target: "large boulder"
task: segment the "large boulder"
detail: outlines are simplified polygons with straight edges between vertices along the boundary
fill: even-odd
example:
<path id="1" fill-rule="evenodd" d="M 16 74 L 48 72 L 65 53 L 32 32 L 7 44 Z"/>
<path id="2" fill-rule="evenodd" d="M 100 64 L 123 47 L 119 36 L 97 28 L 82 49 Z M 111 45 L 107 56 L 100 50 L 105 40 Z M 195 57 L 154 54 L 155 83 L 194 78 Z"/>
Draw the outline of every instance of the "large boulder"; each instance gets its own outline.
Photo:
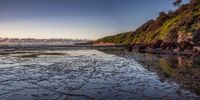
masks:
<path id="1" fill-rule="evenodd" d="M 144 51 L 147 47 L 147 45 L 145 44 L 139 44 L 137 49 L 138 49 L 139 52 L 144 52 Z"/>
<path id="2" fill-rule="evenodd" d="M 193 32 L 193 41 L 196 43 L 200 42 L 200 30 L 197 30 Z M 200 25 L 200 24 L 199 23 L 199 25 Z"/>
<path id="3" fill-rule="evenodd" d="M 161 44 L 164 42 L 162 40 L 158 40 L 156 41 L 152 43 L 151 43 L 150 47 L 154 49 L 161 48 Z"/>
<path id="4" fill-rule="evenodd" d="M 181 41 L 180 40 L 179 45 L 181 51 L 188 50 L 192 50 L 194 46 L 194 43 L 190 41 Z"/>
<path id="5" fill-rule="evenodd" d="M 171 50 L 178 48 L 179 46 L 177 42 L 163 42 L 161 45 L 162 50 L 163 49 L 169 50 L 173 51 Z"/>

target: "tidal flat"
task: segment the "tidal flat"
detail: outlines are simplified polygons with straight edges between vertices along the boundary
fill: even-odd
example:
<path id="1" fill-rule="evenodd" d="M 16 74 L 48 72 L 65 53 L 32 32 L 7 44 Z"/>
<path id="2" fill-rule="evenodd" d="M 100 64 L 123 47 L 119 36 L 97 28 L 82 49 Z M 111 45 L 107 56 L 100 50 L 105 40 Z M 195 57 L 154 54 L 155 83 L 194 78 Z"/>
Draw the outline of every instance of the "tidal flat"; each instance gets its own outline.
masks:
<path id="1" fill-rule="evenodd" d="M 128 53 L 122 50 L 94 49 L 89 48 L 79 49 L 81 48 L 73 49 L 66 49 L 43 50 L 20 50 L 0 51 L 7 54 L 0 54 L 0 99 L 16 100 L 33 100 L 48 99 L 63 100 L 67 99 L 74 100 L 103 99 L 135 100 L 148 99 L 146 100 L 153 99 L 151 100 L 160 99 L 177 99 L 181 100 L 185 99 L 192 100 L 198 100 L 199 98 L 198 83 L 200 78 L 199 73 L 198 61 L 193 61 L 192 65 L 189 66 L 190 62 L 186 60 L 182 60 L 189 63 L 182 63 L 188 66 L 183 67 L 177 62 L 172 62 L 174 58 L 160 56 L 135 53 Z M 188 65 L 196 74 L 192 75 L 190 82 L 186 84 L 187 81 L 178 82 L 182 79 L 181 74 L 177 74 L 176 71 L 189 69 Z M 185 72 L 185 77 L 190 79 L 191 73 Z M 171 67 L 170 65 L 180 66 L 178 67 Z M 191 84 L 193 85 L 186 85 Z"/>

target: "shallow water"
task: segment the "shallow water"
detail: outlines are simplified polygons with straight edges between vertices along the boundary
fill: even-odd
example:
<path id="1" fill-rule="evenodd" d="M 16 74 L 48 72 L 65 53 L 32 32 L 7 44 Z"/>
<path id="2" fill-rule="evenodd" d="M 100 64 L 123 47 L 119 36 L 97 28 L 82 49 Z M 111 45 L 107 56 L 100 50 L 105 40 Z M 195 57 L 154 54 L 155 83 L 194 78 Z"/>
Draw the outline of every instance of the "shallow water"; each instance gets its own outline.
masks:
<path id="1" fill-rule="evenodd" d="M 136 59 L 128 57 L 123 57 L 107 53 L 102 52 L 97 50 L 88 49 L 86 50 L 70 50 L 54 51 L 48 51 L 48 55 L 43 54 L 31 57 L 32 56 L 22 56 L 25 55 L 31 55 L 34 53 L 26 53 L 3 55 L 0 56 L 0 99 L 18 100 L 37 99 L 54 99 L 58 100 L 69 99 L 76 99 L 80 100 L 89 99 L 115 99 L 126 100 L 157 99 L 189 99 L 194 100 L 199 98 L 194 94 L 188 90 L 181 88 L 176 82 L 172 81 L 160 81 L 160 79 L 156 72 L 149 71 L 146 67 L 138 63 Z M 56 55 L 53 53 L 62 53 L 62 55 Z M 34 51 L 37 52 L 42 52 L 40 51 Z"/>

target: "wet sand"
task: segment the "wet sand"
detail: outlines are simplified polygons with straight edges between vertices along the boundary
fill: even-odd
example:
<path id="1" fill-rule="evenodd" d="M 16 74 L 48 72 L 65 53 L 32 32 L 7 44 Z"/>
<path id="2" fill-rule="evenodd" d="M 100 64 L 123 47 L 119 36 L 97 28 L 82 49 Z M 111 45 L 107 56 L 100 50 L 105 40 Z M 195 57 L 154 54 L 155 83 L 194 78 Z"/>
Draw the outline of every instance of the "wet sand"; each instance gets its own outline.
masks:
<path id="1" fill-rule="evenodd" d="M 128 55 L 121 56 L 120 57 L 121 53 L 117 54 L 112 54 L 101 50 L 89 49 L 71 49 L 67 50 L 36 50 L 32 51 L 28 50 L 18 51 L 18 53 L 11 53 L 17 51 L 9 51 L 9 54 L 5 55 L 0 55 L 0 99 L 5 99 L 14 100 L 18 99 L 23 100 L 32 99 L 30 100 L 41 99 L 54 99 L 58 100 L 69 99 L 75 100 L 102 99 L 139 100 L 144 99 L 177 99 L 181 100 L 184 99 L 188 99 L 195 100 L 199 98 L 197 94 L 188 89 L 181 86 L 175 81 L 170 81 L 167 79 L 162 81 L 160 77 L 156 71 L 151 71 L 137 60 L 141 57 L 137 57 Z"/>

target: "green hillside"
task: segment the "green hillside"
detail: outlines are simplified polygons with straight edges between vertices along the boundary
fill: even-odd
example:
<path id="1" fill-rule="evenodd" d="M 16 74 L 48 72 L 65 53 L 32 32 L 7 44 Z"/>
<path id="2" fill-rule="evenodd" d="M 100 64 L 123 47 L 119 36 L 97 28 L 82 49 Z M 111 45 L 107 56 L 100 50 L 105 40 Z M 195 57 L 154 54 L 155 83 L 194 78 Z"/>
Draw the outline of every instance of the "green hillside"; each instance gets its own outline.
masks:
<path id="1" fill-rule="evenodd" d="M 177 5 L 179 8 L 175 11 L 169 11 L 168 13 L 162 12 L 159 13 L 159 17 L 154 20 L 150 20 L 145 23 L 137 29 L 134 31 L 127 32 L 118 34 L 117 35 L 109 36 L 102 38 L 97 40 L 97 42 L 107 42 L 119 44 L 138 43 L 144 43 L 148 44 L 155 41 L 159 40 L 168 41 L 185 41 L 189 39 L 191 39 L 195 42 L 200 42 L 200 0 L 191 0 L 190 3 L 181 5 Z"/>

